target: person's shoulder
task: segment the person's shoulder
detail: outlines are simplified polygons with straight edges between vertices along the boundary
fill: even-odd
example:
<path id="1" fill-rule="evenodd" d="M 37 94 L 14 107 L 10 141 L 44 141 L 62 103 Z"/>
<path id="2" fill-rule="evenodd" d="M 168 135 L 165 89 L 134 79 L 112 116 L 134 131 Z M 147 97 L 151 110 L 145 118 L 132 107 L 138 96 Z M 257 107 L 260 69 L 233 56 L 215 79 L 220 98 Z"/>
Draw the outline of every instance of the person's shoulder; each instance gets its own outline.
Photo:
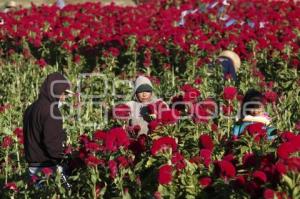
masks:
<path id="1" fill-rule="evenodd" d="M 233 134 L 236 136 L 240 135 L 245 129 L 248 125 L 251 125 L 251 122 L 249 122 L 240 120 L 236 122 L 235 122 L 233 126 L 232 127 Z"/>
<path id="2" fill-rule="evenodd" d="M 23 111 L 23 116 L 26 117 L 28 116 L 31 111 L 33 107 L 34 103 L 31 104 L 26 107 L 24 113 Z"/>
<path id="3" fill-rule="evenodd" d="M 132 100 L 133 101 L 129 101 L 125 103 L 127 106 L 133 106 L 137 104 L 139 104 L 139 102 Z"/>
<path id="4" fill-rule="evenodd" d="M 43 106 L 38 100 L 28 106 L 25 110 L 23 116 L 25 120 L 31 118 L 31 119 L 35 119 L 40 118 L 43 122 L 49 115 L 50 117 L 50 111 L 49 106 L 47 109 L 47 106 Z"/>
<path id="5" fill-rule="evenodd" d="M 157 98 L 155 101 L 155 103 L 160 103 L 166 105 L 168 107 L 169 107 L 167 103 L 161 98 Z"/>
<path id="6" fill-rule="evenodd" d="M 128 106 L 131 110 L 131 111 L 136 107 L 138 102 L 132 100 L 132 101 L 125 102 L 124 104 Z"/>
<path id="7" fill-rule="evenodd" d="M 31 110 L 35 102 L 32 103 L 27 106 L 26 107 L 24 112 L 27 112 Z"/>

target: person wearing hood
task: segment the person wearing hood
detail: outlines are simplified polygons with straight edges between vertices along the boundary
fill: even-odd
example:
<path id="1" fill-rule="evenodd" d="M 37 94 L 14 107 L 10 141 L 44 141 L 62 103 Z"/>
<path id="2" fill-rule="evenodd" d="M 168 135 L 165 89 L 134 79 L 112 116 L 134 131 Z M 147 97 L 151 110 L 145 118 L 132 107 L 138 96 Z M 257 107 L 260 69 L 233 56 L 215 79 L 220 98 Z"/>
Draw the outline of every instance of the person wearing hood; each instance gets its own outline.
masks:
<path id="1" fill-rule="evenodd" d="M 66 78 L 62 74 L 55 72 L 47 76 L 40 89 L 40 92 L 37 100 L 32 103 L 25 111 L 23 118 L 24 140 L 24 148 L 26 161 L 28 162 L 29 168 L 29 173 L 30 177 L 35 176 L 46 167 L 51 168 L 54 174 L 63 158 L 64 149 L 63 145 L 65 141 L 65 134 L 63 130 L 63 125 L 62 116 L 59 107 L 64 100 L 67 94 L 72 91 L 67 90 L 70 88 L 70 84 Z"/>
<path id="2" fill-rule="evenodd" d="M 137 125 L 141 128 L 140 129 L 138 133 L 138 136 L 145 134 L 146 135 L 148 134 L 149 128 L 148 130 L 149 116 L 147 107 L 149 104 L 153 104 L 159 101 L 163 102 L 166 106 L 167 106 L 165 102 L 164 103 L 162 99 L 158 99 L 155 95 L 153 91 L 153 87 L 151 82 L 147 77 L 143 76 L 139 76 L 135 81 L 134 88 L 134 93 L 133 100 L 126 103 L 126 105 L 130 107 L 131 114 L 129 120 L 129 126 L 133 127 Z"/>

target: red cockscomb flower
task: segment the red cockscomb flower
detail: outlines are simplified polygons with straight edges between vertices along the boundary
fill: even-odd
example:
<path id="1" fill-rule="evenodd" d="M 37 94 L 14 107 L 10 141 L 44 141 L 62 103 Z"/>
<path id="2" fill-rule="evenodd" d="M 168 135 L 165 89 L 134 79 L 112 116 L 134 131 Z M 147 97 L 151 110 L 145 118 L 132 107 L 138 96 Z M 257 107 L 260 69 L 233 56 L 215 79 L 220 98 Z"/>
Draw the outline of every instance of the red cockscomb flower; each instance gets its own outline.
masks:
<path id="1" fill-rule="evenodd" d="M 264 96 L 267 102 L 272 103 L 276 102 L 276 101 L 278 97 L 277 93 L 273 91 L 268 91 L 264 93 Z"/>
<path id="2" fill-rule="evenodd" d="M 127 168 L 129 166 L 129 162 L 127 158 L 124 156 L 118 156 L 120 157 L 116 157 L 118 158 L 116 159 L 120 167 L 125 168 Z"/>
<path id="3" fill-rule="evenodd" d="M 148 114 L 152 115 L 153 114 L 157 114 L 157 109 L 156 104 L 148 104 L 147 106 Z"/>
<path id="4" fill-rule="evenodd" d="M 132 152 L 133 151 L 136 156 L 140 155 L 142 152 L 146 151 L 147 147 L 147 139 L 148 139 L 147 135 L 143 134 L 139 136 L 138 136 L 137 140 L 131 140 L 131 142 L 129 148 Z"/>
<path id="5" fill-rule="evenodd" d="M 177 170 L 181 170 L 185 168 L 186 166 L 186 165 L 183 155 L 178 152 L 174 153 L 171 160 L 173 165 L 174 164 L 175 165 Z"/>
<path id="6" fill-rule="evenodd" d="M 246 129 L 250 135 L 261 134 L 267 133 L 266 132 L 265 125 L 262 123 L 257 122 L 257 123 L 252 124 L 247 126 Z"/>
<path id="7" fill-rule="evenodd" d="M 172 109 L 168 110 L 162 111 L 160 117 L 159 115 L 159 120 L 160 120 L 162 124 L 167 125 L 176 123 L 179 120 L 180 116 L 180 112 L 175 109 Z"/>
<path id="8" fill-rule="evenodd" d="M 195 102 L 200 95 L 200 91 L 189 84 L 185 84 L 187 85 L 182 86 L 181 90 L 184 92 L 183 99 L 183 101 L 190 102 Z"/>
<path id="9" fill-rule="evenodd" d="M 237 89 L 234 87 L 228 86 L 230 87 L 225 87 L 223 91 L 223 96 L 225 100 L 233 100 L 235 97 L 237 93 Z"/>
<path id="10" fill-rule="evenodd" d="M 243 165 L 245 167 L 252 167 L 256 165 L 257 159 L 257 158 L 254 153 L 245 153 L 242 159 Z"/>
<path id="11" fill-rule="evenodd" d="M 94 132 L 93 137 L 94 140 L 105 141 L 106 137 L 106 132 L 101 130 L 98 130 Z"/>
<path id="12" fill-rule="evenodd" d="M 209 135 L 205 134 L 201 135 L 199 138 L 200 148 L 204 149 L 213 150 L 214 146 L 214 145 L 213 141 Z"/>
<path id="13" fill-rule="evenodd" d="M 148 137 L 144 134 L 143 134 L 139 136 L 137 140 L 137 141 L 139 145 L 141 150 L 144 151 L 146 150 L 146 146 Z"/>
<path id="14" fill-rule="evenodd" d="M 172 149 L 173 152 L 177 150 L 177 145 L 175 139 L 171 137 L 165 136 L 167 137 L 162 137 L 156 140 L 155 139 L 151 148 L 151 154 L 155 156 L 157 153 L 165 149 L 170 149 L 168 148 Z"/>
<path id="15" fill-rule="evenodd" d="M 264 196 L 264 199 L 274 199 L 275 195 L 275 194 L 274 190 L 270 189 L 265 189 L 263 196 Z"/>
<path id="16" fill-rule="evenodd" d="M 81 144 L 85 145 L 86 144 L 89 142 L 90 142 L 90 140 L 87 134 L 83 134 L 79 136 L 81 137 L 79 139 Z"/>
<path id="17" fill-rule="evenodd" d="M 211 159 L 212 151 L 208 149 L 201 149 L 199 153 L 200 159 L 203 164 L 207 167 L 209 167 L 209 166 L 211 163 Z"/>
<path id="18" fill-rule="evenodd" d="M 128 127 L 129 132 L 131 132 L 135 134 L 136 135 L 140 132 L 141 128 L 141 126 L 139 125 L 136 125 Z"/>
<path id="19" fill-rule="evenodd" d="M 99 159 L 96 157 L 92 155 L 89 155 L 85 160 L 86 165 L 89 166 L 94 167 L 98 165 L 104 165 L 104 161 L 100 159 Z"/>
<path id="20" fill-rule="evenodd" d="M 130 107 L 125 104 L 120 104 L 116 106 L 113 109 L 113 110 L 112 114 L 114 119 L 127 120 L 129 117 L 131 113 Z"/>
<path id="21" fill-rule="evenodd" d="M 192 108 L 193 117 L 193 121 L 196 123 L 206 123 L 211 119 L 211 115 L 208 110 L 207 110 L 203 107 L 196 104 L 194 104 Z"/>
<path id="22" fill-rule="evenodd" d="M 13 143 L 13 139 L 9 136 L 5 136 L 4 138 L 3 136 L 2 144 L 2 148 L 4 148 L 5 149 L 10 147 Z"/>
<path id="23" fill-rule="evenodd" d="M 4 186 L 4 189 L 6 189 L 14 191 L 18 191 L 18 190 L 17 186 L 15 182 L 8 182 L 10 183 L 6 183 Z"/>
<path id="24" fill-rule="evenodd" d="M 285 162 L 287 166 L 288 170 L 296 172 L 299 172 L 300 170 L 300 158 L 298 157 L 294 157 L 287 159 Z"/>
<path id="25" fill-rule="evenodd" d="M 232 163 L 225 160 L 220 160 L 222 161 L 218 161 L 216 164 L 217 173 L 223 178 L 225 179 L 229 178 L 233 178 L 235 176 L 236 172 L 236 170 Z"/>
<path id="26" fill-rule="evenodd" d="M 255 141 L 258 142 L 259 142 L 261 138 L 265 138 L 266 136 L 267 131 L 265 125 L 262 123 L 256 122 L 258 123 L 251 124 L 247 126 L 245 130 L 249 135 L 253 136 Z"/>
<path id="27" fill-rule="evenodd" d="M 278 157 L 282 159 L 286 159 L 289 158 L 290 154 L 295 152 L 296 149 L 295 149 L 294 145 L 290 142 L 285 142 L 287 143 L 282 143 L 277 149 L 277 153 Z"/>
<path id="28" fill-rule="evenodd" d="M 30 177 L 30 183 L 31 185 L 35 183 L 39 180 L 39 179 L 40 178 L 35 175 L 34 175 Z"/>
<path id="29" fill-rule="evenodd" d="M 148 127 L 150 132 L 152 132 L 156 130 L 160 123 L 158 120 L 153 120 L 149 122 Z"/>
<path id="30" fill-rule="evenodd" d="M 110 173 L 110 177 L 114 179 L 116 177 L 118 170 L 116 161 L 112 160 L 111 159 L 108 163 L 108 165 Z"/>
<path id="31" fill-rule="evenodd" d="M 282 133 L 281 132 L 280 137 L 283 142 L 288 142 L 294 140 L 294 139 L 296 136 L 294 133 L 287 131 Z"/>
<path id="32" fill-rule="evenodd" d="M 202 83 L 202 79 L 203 78 L 199 77 L 195 79 L 194 82 L 195 84 L 200 85 Z"/>
<path id="33" fill-rule="evenodd" d="M 280 162 L 279 162 L 275 164 L 275 169 L 278 173 L 280 175 L 285 174 L 287 172 L 286 165 L 284 163 Z"/>
<path id="34" fill-rule="evenodd" d="M 261 171 L 256 171 L 253 173 L 253 177 L 255 181 L 256 182 L 262 184 L 267 182 L 267 177 L 265 173 Z"/>
<path id="35" fill-rule="evenodd" d="M 118 150 L 120 146 L 124 147 L 128 147 L 130 143 L 128 136 L 124 129 L 120 127 L 115 127 L 117 128 L 113 128 L 108 131 L 106 136 L 105 147 L 107 151 L 113 151 L 113 152 Z"/>
<path id="36" fill-rule="evenodd" d="M 104 56 L 107 57 L 110 55 L 112 55 L 114 57 L 118 57 L 120 53 L 119 49 L 114 47 L 110 47 L 107 51 L 104 52 Z"/>
<path id="37" fill-rule="evenodd" d="M 240 175 L 238 176 L 236 176 L 235 179 L 235 184 L 239 185 L 238 186 L 238 187 L 243 186 L 245 185 L 246 181 L 244 176 Z"/>
<path id="38" fill-rule="evenodd" d="M 89 142 L 85 144 L 85 146 L 86 150 L 92 152 L 96 152 L 100 150 L 100 147 L 97 143 L 93 142 Z"/>
<path id="39" fill-rule="evenodd" d="M 214 123 L 212 124 L 211 125 L 211 131 L 216 132 L 218 131 L 218 125 Z"/>
<path id="40" fill-rule="evenodd" d="M 204 188 L 211 185 L 212 183 L 212 179 L 209 177 L 203 177 L 199 179 L 199 184 Z"/>
<path id="41" fill-rule="evenodd" d="M 159 184 L 166 185 L 170 183 L 171 183 L 172 179 L 172 166 L 168 165 L 164 165 L 160 167 L 158 176 L 158 180 Z"/>
<path id="42" fill-rule="evenodd" d="M 53 171 L 52 169 L 48 167 L 45 167 L 41 169 L 42 172 L 45 176 L 50 177 L 48 176 L 52 175 Z"/>
<path id="43" fill-rule="evenodd" d="M 260 187 L 256 182 L 252 181 L 247 181 L 245 184 L 245 189 L 248 193 L 249 194 L 254 198 L 258 198 Z"/>
<path id="44" fill-rule="evenodd" d="M 76 54 L 73 59 L 73 61 L 77 64 L 79 64 L 81 60 L 81 59 L 80 55 Z"/>
<path id="45" fill-rule="evenodd" d="M 234 110 L 233 106 L 231 105 L 225 106 L 227 105 L 222 105 L 222 111 L 225 116 L 229 116 L 232 115 L 232 114 Z"/>
<path id="46" fill-rule="evenodd" d="M 41 69 L 42 69 L 46 67 L 47 66 L 47 62 L 42 58 L 40 59 L 36 62 L 37 66 L 38 64 Z"/>
<path id="47" fill-rule="evenodd" d="M 16 135 L 20 144 L 24 144 L 24 142 L 23 129 L 21 128 L 16 128 L 14 131 L 14 135 Z"/>

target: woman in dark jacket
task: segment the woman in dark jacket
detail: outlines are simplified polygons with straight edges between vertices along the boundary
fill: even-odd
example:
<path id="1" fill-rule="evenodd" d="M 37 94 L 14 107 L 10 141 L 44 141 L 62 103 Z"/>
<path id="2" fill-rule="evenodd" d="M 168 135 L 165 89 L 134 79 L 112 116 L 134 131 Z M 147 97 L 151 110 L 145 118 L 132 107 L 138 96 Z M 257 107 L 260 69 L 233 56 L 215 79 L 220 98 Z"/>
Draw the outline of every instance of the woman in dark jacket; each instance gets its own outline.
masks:
<path id="1" fill-rule="evenodd" d="M 54 173 L 57 166 L 63 158 L 63 150 L 64 152 L 63 144 L 65 140 L 65 134 L 63 130 L 62 116 L 59 109 L 59 105 L 65 98 L 65 94 L 70 85 L 66 78 L 61 74 L 56 72 L 48 75 L 46 79 L 41 86 L 40 93 L 37 100 L 30 105 L 26 110 L 23 118 L 24 142 L 25 158 L 29 165 L 29 172 L 30 176 L 36 176 L 43 168 L 48 167 L 52 169 Z"/>

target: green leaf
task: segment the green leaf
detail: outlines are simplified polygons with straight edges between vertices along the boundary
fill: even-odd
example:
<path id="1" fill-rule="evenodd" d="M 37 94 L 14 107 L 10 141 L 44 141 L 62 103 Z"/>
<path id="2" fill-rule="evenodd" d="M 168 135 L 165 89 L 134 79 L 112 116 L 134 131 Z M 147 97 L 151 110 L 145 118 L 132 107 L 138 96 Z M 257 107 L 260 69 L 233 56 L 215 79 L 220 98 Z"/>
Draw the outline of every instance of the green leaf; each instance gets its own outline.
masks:
<path id="1" fill-rule="evenodd" d="M 292 196 L 294 198 L 299 198 L 300 196 L 300 187 L 296 187 L 293 189 Z"/>
<path id="2" fill-rule="evenodd" d="M 13 134 L 11 130 L 10 129 L 5 127 L 3 130 L 3 133 L 6 135 L 12 135 Z"/>
<path id="3" fill-rule="evenodd" d="M 91 180 L 93 184 L 96 184 L 98 176 L 94 175 L 91 175 Z"/>
<path id="4" fill-rule="evenodd" d="M 286 182 L 286 183 L 290 189 L 293 189 L 294 186 L 293 181 L 291 178 L 286 175 L 283 175 L 283 181 Z"/>
<path id="5" fill-rule="evenodd" d="M 149 158 L 145 166 L 146 168 L 150 168 L 153 164 L 154 162 L 155 164 L 156 160 L 152 158 Z"/>

